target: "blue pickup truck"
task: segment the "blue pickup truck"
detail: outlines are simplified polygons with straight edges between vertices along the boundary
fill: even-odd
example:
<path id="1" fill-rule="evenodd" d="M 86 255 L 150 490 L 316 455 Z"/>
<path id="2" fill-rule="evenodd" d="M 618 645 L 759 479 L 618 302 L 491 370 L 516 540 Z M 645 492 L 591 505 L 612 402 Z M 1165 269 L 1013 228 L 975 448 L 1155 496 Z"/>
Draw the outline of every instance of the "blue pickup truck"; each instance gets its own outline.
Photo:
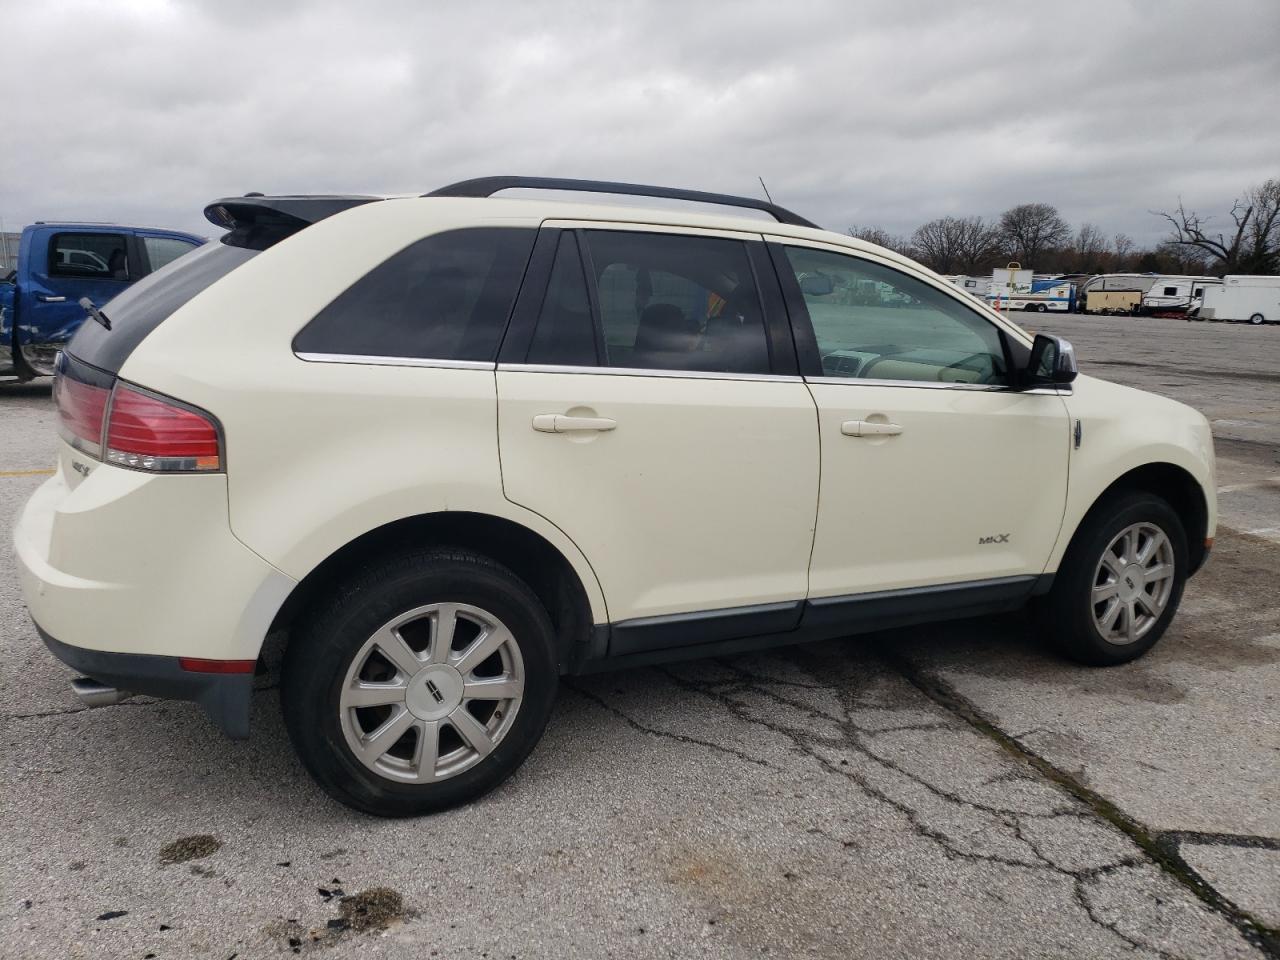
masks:
<path id="1" fill-rule="evenodd" d="M 204 238 L 181 232 L 103 224 L 39 222 L 25 228 L 20 237 L 16 269 L 6 277 L 0 277 L 0 379 L 23 379 L 52 374 L 56 352 L 64 346 L 87 316 L 82 297 L 98 308 L 132 284 L 205 242 Z"/>

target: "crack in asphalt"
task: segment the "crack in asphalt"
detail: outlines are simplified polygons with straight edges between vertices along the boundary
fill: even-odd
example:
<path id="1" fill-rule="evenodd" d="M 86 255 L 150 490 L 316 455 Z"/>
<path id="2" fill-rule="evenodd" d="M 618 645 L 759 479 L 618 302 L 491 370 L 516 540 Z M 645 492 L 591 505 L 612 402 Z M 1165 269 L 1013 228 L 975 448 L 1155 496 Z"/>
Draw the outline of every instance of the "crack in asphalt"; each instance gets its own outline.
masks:
<path id="1" fill-rule="evenodd" d="M 1179 956 L 1121 930 L 1117 920 L 1106 920 L 1089 894 L 1097 879 L 1118 872 L 1155 866 L 1229 922 L 1254 946 L 1279 958 L 1277 934 L 1217 892 L 1176 853 L 1179 842 L 1214 842 L 1269 848 L 1280 844 L 1265 838 L 1171 832 L 1151 834 L 1104 799 L 1017 742 L 939 678 L 924 675 L 911 663 L 891 653 L 882 655 L 885 663 L 937 706 L 960 721 L 905 724 L 873 730 L 859 725 L 854 717 L 858 694 L 842 686 L 818 681 L 812 684 L 757 675 L 731 662 L 717 661 L 733 678 L 697 682 L 662 666 L 653 669 L 678 688 L 710 699 L 742 723 L 759 726 L 787 740 L 798 753 L 817 763 L 822 770 L 852 783 L 865 796 L 898 812 L 916 835 L 934 843 L 948 859 L 992 864 L 1012 869 L 1039 871 L 1062 877 L 1071 883 L 1071 899 L 1089 922 L 1120 940 L 1130 949 L 1146 951 L 1167 960 L 1182 960 Z M 873 747 L 873 739 L 885 733 L 965 729 L 984 734 L 1068 794 L 1072 803 L 1043 812 L 1020 810 L 983 802 L 938 785 L 904 767 Z M 1026 859 L 965 848 L 943 830 L 931 825 L 918 809 L 871 781 L 864 769 L 833 760 L 821 751 L 850 749 L 870 763 L 917 786 L 946 804 L 986 815 L 1007 829 L 1029 854 Z M 1074 869 L 1056 862 L 1023 830 L 1027 822 L 1074 818 L 1117 827 L 1142 853 L 1100 865 Z M 600 697 L 576 686 L 571 688 L 632 728 L 654 737 L 702 747 L 775 770 L 779 767 L 738 749 L 647 725 Z M 760 716 L 734 696 L 747 691 L 813 719 L 835 724 L 843 736 L 835 738 Z M 778 687 L 821 690 L 835 694 L 841 703 L 839 716 L 781 692 Z M 807 830 L 847 850 L 858 844 L 814 825 Z M 1012 769 L 994 780 L 1030 779 Z"/>
<path id="2" fill-rule="evenodd" d="M 1028 748 L 1016 738 L 1000 729 L 996 722 L 939 676 L 922 671 L 915 663 L 896 653 L 884 652 L 885 660 L 926 697 L 1031 766 L 1045 777 L 1065 790 L 1098 818 L 1120 830 L 1168 877 L 1193 894 L 1210 909 L 1231 923 L 1247 941 L 1269 956 L 1280 958 L 1280 931 L 1270 927 L 1226 897 L 1185 861 L 1178 849 L 1181 842 L 1194 842 L 1196 837 L 1217 838 L 1217 842 L 1235 841 L 1229 845 L 1243 846 L 1280 847 L 1280 843 L 1264 838 L 1222 834 L 1203 834 L 1185 831 L 1152 831 L 1101 795 L 1081 783 L 1079 779 Z"/>
<path id="3" fill-rule="evenodd" d="M 1194 831 L 1170 830 L 1153 832 L 1153 836 L 1160 842 L 1176 848 L 1185 843 L 1195 845 L 1262 849 L 1280 852 L 1280 839 L 1264 836 Z"/>

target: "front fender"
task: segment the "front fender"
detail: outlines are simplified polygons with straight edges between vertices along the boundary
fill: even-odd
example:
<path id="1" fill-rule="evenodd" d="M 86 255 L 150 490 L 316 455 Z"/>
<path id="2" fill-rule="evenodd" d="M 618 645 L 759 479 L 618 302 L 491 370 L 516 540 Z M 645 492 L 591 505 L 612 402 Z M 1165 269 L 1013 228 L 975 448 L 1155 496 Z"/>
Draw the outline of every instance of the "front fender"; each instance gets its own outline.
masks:
<path id="1" fill-rule="evenodd" d="M 1198 484 L 1205 501 L 1207 519 L 1206 536 L 1213 537 L 1217 520 L 1215 459 L 1210 425 L 1204 416 L 1191 407 L 1157 395 L 1088 377 L 1078 377 L 1066 402 L 1071 419 L 1080 423 L 1080 443 L 1072 452 L 1063 526 L 1046 570 L 1051 572 L 1057 569 L 1075 531 L 1100 496 L 1119 479 L 1137 468 L 1158 464 L 1169 464 L 1186 472 Z"/>

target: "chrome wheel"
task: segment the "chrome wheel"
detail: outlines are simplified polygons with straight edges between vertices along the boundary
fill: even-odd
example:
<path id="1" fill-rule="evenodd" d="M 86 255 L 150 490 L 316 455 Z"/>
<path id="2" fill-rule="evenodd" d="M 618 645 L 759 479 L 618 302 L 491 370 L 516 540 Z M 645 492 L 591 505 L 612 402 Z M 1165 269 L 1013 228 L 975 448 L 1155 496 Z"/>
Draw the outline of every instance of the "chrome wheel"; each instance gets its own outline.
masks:
<path id="1" fill-rule="evenodd" d="M 1168 605 L 1174 587 L 1175 559 L 1172 543 L 1164 532 L 1154 524 L 1143 522 L 1130 525 L 1116 535 L 1103 553 L 1094 574 L 1091 600 L 1095 624 L 1102 637 L 1110 643 L 1121 645 L 1133 643 L 1142 638 L 1155 624 Z"/>
<path id="2" fill-rule="evenodd" d="M 344 677 L 339 704 L 342 729 L 348 746 L 363 765 L 385 778 L 408 783 L 433 783 L 458 775 L 488 756 L 509 732 L 523 698 L 525 673 L 520 650 L 511 632 L 490 612 L 466 604 L 436 603 L 409 610 L 380 628 L 359 648 Z"/>

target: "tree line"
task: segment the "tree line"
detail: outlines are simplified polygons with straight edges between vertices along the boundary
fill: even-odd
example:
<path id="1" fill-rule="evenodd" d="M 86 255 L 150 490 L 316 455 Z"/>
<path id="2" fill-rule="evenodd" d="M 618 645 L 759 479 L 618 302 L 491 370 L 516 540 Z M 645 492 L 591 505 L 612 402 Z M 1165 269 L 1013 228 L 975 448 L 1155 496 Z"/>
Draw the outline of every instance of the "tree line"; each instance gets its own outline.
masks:
<path id="1" fill-rule="evenodd" d="M 896 236 L 879 227 L 849 227 L 849 234 L 902 253 L 943 274 L 983 275 L 1014 260 L 1041 273 L 1083 273 L 1142 272 L 1203 275 L 1280 274 L 1280 177 L 1247 189 L 1235 200 L 1223 223 L 1229 220 L 1231 225 L 1214 228 L 1214 219 L 1186 209 L 1181 199 L 1173 212 L 1152 211 L 1170 224 L 1170 235 L 1152 249 L 1138 249 L 1132 239 L 1121 232 L 1109 237 L 1092 222 L 1073 228 L 1050 203 L 1027 203 L 1012 207 L 993 220 L 978 216 L 937 218 L 919 226 L 909 237 Z"/>

